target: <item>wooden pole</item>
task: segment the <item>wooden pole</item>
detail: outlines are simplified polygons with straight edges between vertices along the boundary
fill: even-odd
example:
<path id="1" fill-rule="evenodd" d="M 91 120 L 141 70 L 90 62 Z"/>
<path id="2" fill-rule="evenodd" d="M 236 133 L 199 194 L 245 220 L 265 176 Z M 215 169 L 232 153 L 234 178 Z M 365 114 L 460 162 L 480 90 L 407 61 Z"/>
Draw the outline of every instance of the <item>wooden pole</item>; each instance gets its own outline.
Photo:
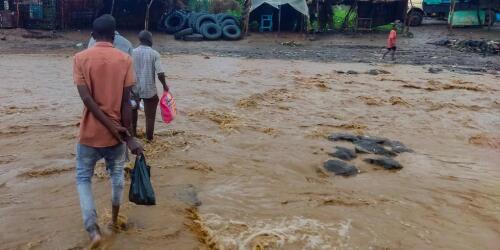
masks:
<path id="1" fill-rule="evenodd" d="M 20 18 L 19 2 L 21 0 L 17 0 L 16 3 L 16 10 L 17 14 L 16 21 L 16 28 L 19 28 Z"/>
<path id="2" fill-rule="evenodd" d="M 150 1 L 147 5 L 147 7 L 145 17 L 145 30 L 148 30 L 149 26 L 149 19 L 150 13 L 150 9 L 154 1 L 155 0 L 150 0 Z"/>
<path id="3" fill-rule="evenodd" d="M 278 22 L 279 20 L 278 25 L 278 36 L 280 35 L 281 25 L 281 5 L 278 6 L 279 10 L 279 18 Z"/>
<path id="4" fill-rule="evenodd" d="M 453 20 L 456 4 L 456 0 L 452 0 L 451 4 L 450 4 L 449 21 L 449 30 L 451 34 L 452 31 L 453 24 Z"/>
<path id="5" fill-rule="evenodd" d="M 112 0 L 111 11 L 110 9 L 110 13 L 113 17 L 114 8 L 115 4 L 115 0 Z"/>

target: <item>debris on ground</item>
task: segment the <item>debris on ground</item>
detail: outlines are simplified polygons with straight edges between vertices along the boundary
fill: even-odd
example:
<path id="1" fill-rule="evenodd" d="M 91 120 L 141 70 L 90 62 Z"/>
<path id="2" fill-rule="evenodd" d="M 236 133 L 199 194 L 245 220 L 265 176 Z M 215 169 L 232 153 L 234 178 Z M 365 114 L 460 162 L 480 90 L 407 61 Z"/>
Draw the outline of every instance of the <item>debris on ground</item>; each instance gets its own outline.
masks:
<path id="1" fill-rule="evenodd" d="M 333 172 L 337 175 L 346 176 L 350 176 L 355 175 L 360 171 L 353 165 L 351 165 L 343 161 L 339 160 L 327 160 L 324 164 L 324 168 L 328 171 Z"/>
<path id="2" fill-rule="evenodd" d="M 22 36 L 23 38 L 42 39 L 53 39 L 58 38 L 61 36 L 57 34 L 56 31 L 52 31 L 30 30 L 25 30 L 25 32 Z"/>
<path id="3" fill-rule="evenodd" d="M 333 153 L 328 154 L 333 157 L 340 158 L 338 159 L 349 161 L 357 157 L 357 155 L 355 151 L 351 149 L 343 147 L 337 146 L 335 147 L 336 151 Z"/>
<path id="4" fill-rule="evenodd" d="M 464 52 L 474 52 L 486 54 L 493 54 L 500 55 L 500 40 L 469 40 L 447 39 L 443 39 L 430 43 L 439 46 L 445 46 Z"/>
<path id="5" fill-rule="evenodd" d="M 295 47 L 302 46 L 304 45 L 293 40 L 285 42 L 283 42 L 280 44 L 284 46 Z"/>
<path id="6" fill-rule="evenodd" d="M 364 159 L 364 161 L 370 164 L 383 167 L 383 168 L 391 170 L 392 169 L 402 169 L 403 167 L 401 164 L 393 159 L 385 157 L 381 158 L 368 158 Z"/>
<path id="7" fill-rule="evenodd" d="M 385 74 L 389 74 L 391 73 L 385 70 L 376 69 L 372 69 L 368 71 L 367 70 L 366 74 L 374 75 Z"/>

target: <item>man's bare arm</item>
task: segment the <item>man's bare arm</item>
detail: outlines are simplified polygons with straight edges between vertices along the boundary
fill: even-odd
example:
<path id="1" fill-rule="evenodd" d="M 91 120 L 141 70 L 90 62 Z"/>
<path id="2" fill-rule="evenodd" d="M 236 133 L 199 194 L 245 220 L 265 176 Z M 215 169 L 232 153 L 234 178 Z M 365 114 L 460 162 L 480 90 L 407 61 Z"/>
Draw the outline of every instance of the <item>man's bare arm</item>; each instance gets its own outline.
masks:
<path id="1" fill-rule="evenodd" d="M 169 91 L 169 87 L 167 86 L 166 81 L 165 73 L 162 72 L 157 74 L 158 75 L 158 79 L 159 79 L 163 87 L 164 91 Z"/>
<path id="2" fill-rule="evenodd" d="M 84 104 L 87 108 L 96 118 L 98 120 L 112 133 L 114 137 L 120 141 L 122 141 L 122 133 L 126 134 L 128 132 L 126 128 L 114 123 L 100 108 L 91 96 L 87 86 L 83 85 L 77 85 L 78 92 Z"/>

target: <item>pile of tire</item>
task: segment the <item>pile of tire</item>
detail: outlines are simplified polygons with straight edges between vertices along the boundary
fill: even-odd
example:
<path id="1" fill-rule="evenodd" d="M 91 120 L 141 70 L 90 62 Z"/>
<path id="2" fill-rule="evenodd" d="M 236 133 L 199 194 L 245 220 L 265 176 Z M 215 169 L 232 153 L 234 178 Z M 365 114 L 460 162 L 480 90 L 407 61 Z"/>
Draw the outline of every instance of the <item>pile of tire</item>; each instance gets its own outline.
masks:
<path id="1" fill-rule="evenodd" d="M 212 14 L 201 12 L 189 12 L 181 10 L 177 10 L 163 15 L 159 23 L 158 29 L 170 34 L 174 35 L 175 39 L 189 41 L 214 40 L 224 39 L 227 40 L 237 40 L 241 38 L 241 31 L 239 19 L 232 15 L 224 13 L 216 14 Z"/>

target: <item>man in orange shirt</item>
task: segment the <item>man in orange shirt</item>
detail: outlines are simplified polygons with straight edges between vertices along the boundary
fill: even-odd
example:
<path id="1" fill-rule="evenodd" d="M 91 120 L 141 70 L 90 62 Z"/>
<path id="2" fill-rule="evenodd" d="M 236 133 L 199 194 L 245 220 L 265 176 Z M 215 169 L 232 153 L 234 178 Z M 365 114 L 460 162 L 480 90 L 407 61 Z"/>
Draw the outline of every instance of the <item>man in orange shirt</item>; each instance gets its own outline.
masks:
<path id="1" fill-rule="evenodd" d="M 80 126 L 79 141 L 77 145 L 76 160 L 76 180 L 83 220 L 85 228 L 90 235 L 92 248 L 100 244 L 102 237 L 97 221 L 97 216 L 91 188 L 91 180 L 97 160 L 105 158 L 107 170 L 111 177 L 112 189 L 112 224 L 116 225 L 122 197 L 127 146 L 135 154 L 142 154 L 142 146 L 127 132 L 131 122 L 130 91 L 135 82 L 134 70 L 130 56 L 112 47 L 116 24 L 114 18 L 110 15 L 104 15 L 94 20 L 92 36 L 97 41 L 95 46 L 75 55 L 74 62 L 73 77 L 80 96 L 85 106 Z"/>
<path id="2" fill-rule="evenodd" d="M 384 53 L 383 58 L 384 60 L 385 58 L 385 57 L 389 52 L 393 52 L 391 54 L 391 59 L 394 60 L 395 60 L 396 45 L 397 34 L 396 30 L 397 30 L 396 24 L 393 24 L 393 26 L 390 32 L 387 42 L 387 51 Z"/>

